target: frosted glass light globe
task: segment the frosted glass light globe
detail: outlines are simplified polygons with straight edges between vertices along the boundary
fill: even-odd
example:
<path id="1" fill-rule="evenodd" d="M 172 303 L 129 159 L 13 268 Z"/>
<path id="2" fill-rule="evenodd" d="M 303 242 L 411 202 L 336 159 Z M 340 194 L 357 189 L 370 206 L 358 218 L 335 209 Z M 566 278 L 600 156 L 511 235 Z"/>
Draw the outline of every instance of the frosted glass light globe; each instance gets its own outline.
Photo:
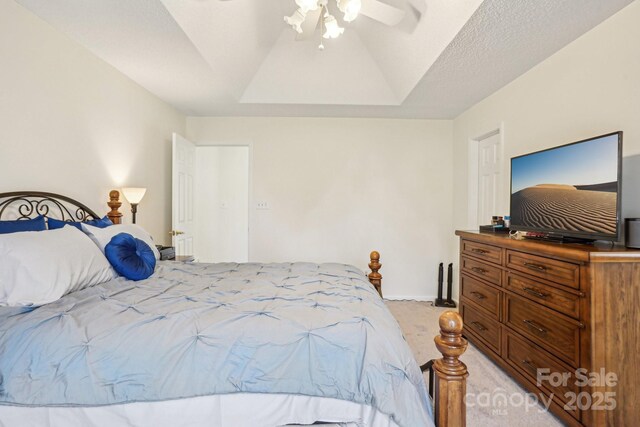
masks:
<path id="1" fill-rule="evenodd" d="M 302 11 L 302 13 L 306 14 L 307 12 L 315 10 L 318 8 L 318 0 L 295 0 L 296 3 Z"/>
<path id="2" fill-rule="evenodd" d="M 344 33 L 344 28 L 339 27 L 338 23 L 334 16 L 327 13 L 324 17 L 324 23 L 326 30 L 323 36 L 326 39 L 334 39 L 338 37 Z"/>
<path id="3" fill-rule="evenodd" d="M 362 5 L 361 0 L 338 0 L 338 6 L 340 10 L 344 13 L 344 20 L 347 22 L 351 22 L 357 18 L 360 12 Z"/>
<path id="4" fill-rule="evenodd" d="M 298 33 L 301 34 L 303 31 L 301 27 L 302 23 L 306 20 L 306 15 L 300 7 L 290 17 L 285 15 L 284 19 L 287 24 L 291 25 L 294 30 Z"/>

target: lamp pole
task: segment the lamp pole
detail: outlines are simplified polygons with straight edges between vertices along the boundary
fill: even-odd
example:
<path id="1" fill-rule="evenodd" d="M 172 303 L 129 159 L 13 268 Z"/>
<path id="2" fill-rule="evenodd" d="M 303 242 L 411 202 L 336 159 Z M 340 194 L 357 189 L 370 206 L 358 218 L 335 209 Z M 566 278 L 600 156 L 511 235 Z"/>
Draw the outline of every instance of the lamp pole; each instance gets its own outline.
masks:
<path id="1" fill-rule="evenodd" d="M 136 224 L 136 216 L 138 203 L 131 203 L 132 221 L 133 224 Z"/>

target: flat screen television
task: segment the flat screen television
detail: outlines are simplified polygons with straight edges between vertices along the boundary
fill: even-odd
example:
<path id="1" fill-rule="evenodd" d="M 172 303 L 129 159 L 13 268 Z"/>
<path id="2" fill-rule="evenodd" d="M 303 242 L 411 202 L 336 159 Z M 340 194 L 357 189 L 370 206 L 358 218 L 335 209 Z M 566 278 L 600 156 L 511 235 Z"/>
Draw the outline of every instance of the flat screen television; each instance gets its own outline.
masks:
<path id="1" fill-rule="evenodd" d="M 539 232 L 550 237 L 616 241 L 620 240 L 620 207 L 622 163 L 622 132 L 615 132 L 585 140 L 512 158 L 511 163 L 511 230 Z"/>

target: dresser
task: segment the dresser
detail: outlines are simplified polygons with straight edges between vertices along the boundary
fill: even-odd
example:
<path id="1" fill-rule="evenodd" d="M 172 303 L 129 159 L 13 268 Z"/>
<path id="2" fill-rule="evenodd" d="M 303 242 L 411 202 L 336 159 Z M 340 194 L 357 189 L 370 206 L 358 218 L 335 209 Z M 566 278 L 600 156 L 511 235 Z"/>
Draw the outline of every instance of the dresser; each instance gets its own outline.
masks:
<path id="1" fill-rule="evenodd" d="M 527 390 L 552 401 L 549 409 L 569 426 L 632 426 L 640 424 L 640 251 L 608 246 L 552 243 L 530 240 L 516 240 L 504 235 L 457 231 L 460 241 L 460 311 L 464 320 L 464 334 L 470 342 L 506 371 Z"/>

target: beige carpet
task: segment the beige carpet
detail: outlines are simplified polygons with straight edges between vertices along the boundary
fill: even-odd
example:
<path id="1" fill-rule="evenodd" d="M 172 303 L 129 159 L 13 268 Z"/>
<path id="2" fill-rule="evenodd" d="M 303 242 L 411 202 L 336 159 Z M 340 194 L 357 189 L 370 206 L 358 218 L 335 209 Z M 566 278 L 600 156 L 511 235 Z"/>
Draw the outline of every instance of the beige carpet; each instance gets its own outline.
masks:
<path id="1" fill-rule="evenodd" d="M 493 426 L 515 427 L 522 426 L 562 426 L 561 422 L 545 409 L 541 404 L 537 404 L 529 397 L 527 401 L 527 392 L 497 366 L 470 344 L 466 352 L 461 359 L 467 365 L 469 372 L 467 387 L 467 425 L 471 427 L 480 426 L 484 427 Z M 422 364 L 429 360 L 441 357 L 434 345 L 433 338 L 439 333 L 438 316 L 446 309 L 436 308 L 427 302 L 407 301 L 386 301 L 387 305 L 398 321 L 418 363 Z M 425 380 L 429 376 L 425 372 Z"/>

